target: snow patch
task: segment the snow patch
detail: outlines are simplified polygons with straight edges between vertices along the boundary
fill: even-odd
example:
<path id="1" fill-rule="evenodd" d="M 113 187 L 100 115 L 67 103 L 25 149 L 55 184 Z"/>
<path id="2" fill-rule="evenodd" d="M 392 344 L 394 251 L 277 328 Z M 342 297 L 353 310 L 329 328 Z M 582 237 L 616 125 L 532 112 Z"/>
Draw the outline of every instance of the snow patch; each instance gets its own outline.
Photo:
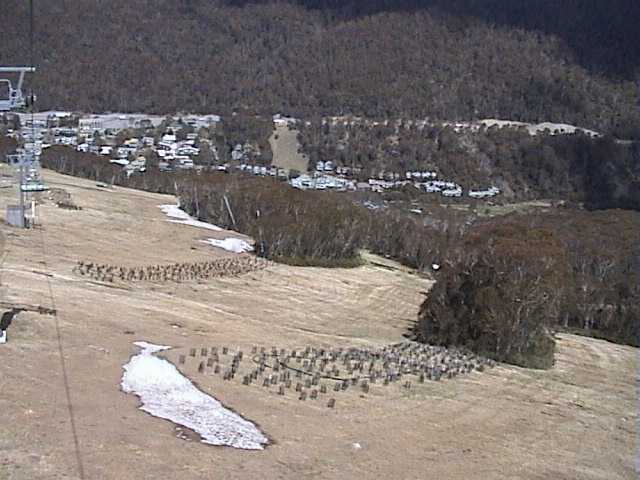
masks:
<path id="1" fill-rule="evenodd" d="M 144 342 L 134 342 L 143 351 L 132 357 L 128 363 L 123 366 L 125 372 L 122 377 L 121 386 L 123 392 L 134 394 L 139 397 L 142 404 L 140 409 L 152 415 L 191 429 L 200 435 L 203 443 L 250 450 L 262 450 L 268 441 L 265 435 L 252 423 L 222 406 L 220 402 L 199 390 L 168 361 L 154 356 L 152 354 L 172 348 Z"/>
<path id="2" fill-rule="evenodd" d="M 192 226 L 216 231 L 222 231 L 222 228 L 209 223 L 203 222 L 195 219 L 182 210 L 178 205 L 160 205 L 159 208 L 170 218 L 169 222 Z"/>
<path id="3" fill-rule="evenodd" d="M 231 252 L 238 253 L 242 253 L 249 252 L 254 250 L 253 246 L 248 242 L 244 240 L 237 238 L 230 237 L 223 240 L 215 239 L 211 239 L 202 240 L 203 243 L 206 243 L 215 247 L 221 248 Z"/>

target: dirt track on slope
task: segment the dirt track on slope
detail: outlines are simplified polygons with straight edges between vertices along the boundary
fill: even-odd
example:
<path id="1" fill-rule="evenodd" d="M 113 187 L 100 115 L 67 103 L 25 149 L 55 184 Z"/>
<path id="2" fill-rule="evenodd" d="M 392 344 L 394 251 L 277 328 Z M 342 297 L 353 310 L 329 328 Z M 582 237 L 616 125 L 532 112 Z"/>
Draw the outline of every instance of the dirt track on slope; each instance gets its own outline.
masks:
<path id="1" fill-rule="evenodd" d="M 57 308 L 57 318 L 23 311 L 9 329 L 9 342 L 0 348 L 0 480 L 78 478 L 79 460 L 87 479 L 128 479 L 337 478 L 634 479 L 637 349 L 570 335 L 559 337 L 556 366 L 550 371 L 534 371 L 504 366 L 452 380 L 415 385 L 409 392 L 398 385 L 372 388 L 366 395 L 351 390 L 336 395 L 336 409 L 328 409 L 322 402 L 300 402 L 294 395 L 279 396 L 269 389 L 224 381 L 217 375 L 199 373 L 193 358 L 180 368 L 203 389 L 260 426 L 276 442 L 261 453 L 214 447 L 178 438 L 174 425 L 138 411 L 136 398 L 119 391 L 123 365 L 136 350 L 132 341 L 143 340 L 176 347 L 166 354 L 171 361 L 191 348 L 217 346 L 248 349 L 253 345 L 288 348 L 350 346 L 376 347 L 402 340 L 430 283 L 396 264 L 390 269 L 370 263 L 358 269 L 332 270 L 277 265 L 257 273 L 199 283 L 113 285 L 87 281 L 71 273 L 77 259 L 128 265 L 198 261 L 231 254 L 198 242 L 205 237 L 224 238 L 229 232 L 214 232 L 168 223 L 156 205 L 173 202 L 172 197 L 118 189 L 106 192 L 90 182 L 45 172 L 46 181 L 69 191 L 82 210 L 72 211 L 45 204 L 41 208 L 42 227 L 26 232 L 3 226 L 6 258 L 0 275 L 2 301 Z M 10 190 L 0 190 L 0 208 L 12 199 Z"/>

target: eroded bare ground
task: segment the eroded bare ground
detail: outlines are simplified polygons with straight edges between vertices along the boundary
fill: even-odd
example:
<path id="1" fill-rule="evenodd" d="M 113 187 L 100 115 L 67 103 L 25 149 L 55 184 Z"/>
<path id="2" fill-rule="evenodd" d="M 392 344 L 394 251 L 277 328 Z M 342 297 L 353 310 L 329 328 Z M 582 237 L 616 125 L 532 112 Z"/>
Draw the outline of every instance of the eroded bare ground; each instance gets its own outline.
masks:
<path id="1" fill-rule="evenodd" d="M 415 385 L 408 392 L 398 385 L 374 387 L 365 395 L 352 390 L 336 394 L 336 409 L 327 409 L 325 401 L 299 401 L 295 395 L 278 396 L 274 389 L 223 381 L 219 375 L 198 373 L 195 358 L 181 367 L 201 388 L 260 426 L 275 442 L 262 453 L 216 448 L 178 438 L 174 425 L 136 410 L 137 400 L 119 391 L 122 366 L 135 351 L 132 342 L 138 339 L 177 347 L 166 355 L 171 361 L 195 347 L 318 347 L 379 346 L 402 340 L 430 283 L 403 269 L 371 264 L 351 271 L 276 266 L 243 277 L 184 284 L 114 286 L 88 281 L 71 273 L 79 259 L 125 265 L 198 261 L 229 254 L 200 243 L 201 238 L 223 238 L 226 232 L 212 232 L 166 222 L 157 205 L 174 201 L 171 197 L 124 190 L 104 191 L 90 182 L 45 172 L 50 185 L 66 189 L 82 210 L 72 211 L 45 204 L 40 210 L 43 227 L 26 232 L 2 226 L 5 239 L 4 262 L 0 277 L 3 302 L 57 308 L 58 331 L 54 315 L 21 312 L 9 329 L 9 343 L 0 348 L 0 479 L 80 478 L 79 460 L 86 479 L 207 478 L 354 478 L 613 479 L 634 478 L 636 349 L 569 335 L 559 337 L 556 368 L 542 372 L 502 366 L 459 379 Z M 12 199 L 9 189 L 0 190 L 1 209 Z M 68 404 L 58 338 L 62 349 L 71 408 Z"/>

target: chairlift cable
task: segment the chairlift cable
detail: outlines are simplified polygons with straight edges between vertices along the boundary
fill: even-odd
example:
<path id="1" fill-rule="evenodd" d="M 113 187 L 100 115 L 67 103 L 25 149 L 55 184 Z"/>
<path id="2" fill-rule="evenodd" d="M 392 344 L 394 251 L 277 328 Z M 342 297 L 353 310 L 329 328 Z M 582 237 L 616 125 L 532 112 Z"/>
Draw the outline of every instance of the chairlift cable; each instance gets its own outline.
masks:
<path id="1" fill-rule="evenodd" d="M 30 66 L 33 67 L 35 66 L 34 42 L 34 13 L 33 0 L 29 0 L 30 33 L 29 41 L 30 59 Z M 32 138 L 35 148 L 35 135 L 34 112 L 34 100 L 33 79 L 30 85 L 30 91 L 29 106 L 31 114 Z"/>
<path id="2" fill-rule="evenodd" d="M 34 17 L 33 0 L 29 1 L 30 24 L 30 58 L 31 66 L 34 66 Z"/>

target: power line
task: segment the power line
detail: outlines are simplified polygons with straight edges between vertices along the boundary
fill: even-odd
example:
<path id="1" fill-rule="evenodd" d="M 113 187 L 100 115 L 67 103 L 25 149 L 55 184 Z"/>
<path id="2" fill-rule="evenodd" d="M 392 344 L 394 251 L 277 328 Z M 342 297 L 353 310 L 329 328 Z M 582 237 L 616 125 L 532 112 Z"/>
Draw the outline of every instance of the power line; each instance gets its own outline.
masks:
<path id="1" fill-rule="evenodd" d="M 30 25 L 30 60 L 31 66 L 34 66 L 34 13 L 33 0 L 30 0 L 29 3 Z"/>
<path id="2" fill-rule="evenodd" d="M 35 65 L 35 59 L 34 24 L 34 11 L 33 0 L 29 0 L 30 33 L 29 43 L 30 57 L 30 66 L 33 68 Z M 33 145 L 35 148 L 35 124 L 34 119 L 35 99 L 33 87 L 33 80 L 30 86 L 29 105 L 31 116 L 32 138 Z"/>

